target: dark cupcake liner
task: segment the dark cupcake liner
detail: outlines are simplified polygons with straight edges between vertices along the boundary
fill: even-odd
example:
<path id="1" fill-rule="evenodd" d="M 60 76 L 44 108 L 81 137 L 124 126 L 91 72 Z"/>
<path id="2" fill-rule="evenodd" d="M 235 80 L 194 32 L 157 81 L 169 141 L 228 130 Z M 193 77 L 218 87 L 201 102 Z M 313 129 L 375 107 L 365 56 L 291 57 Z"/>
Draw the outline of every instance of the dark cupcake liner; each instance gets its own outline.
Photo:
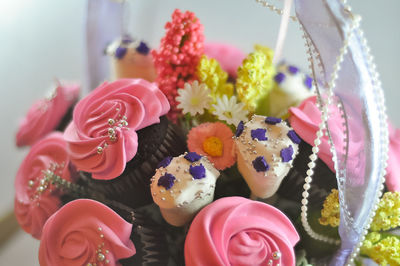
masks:
<path id="1" fill-rule="evenodd" d="M 157 205 L 153 203 L 134 210 L 133 220 L 134 230 L 132 231 L 131 238 L 134 243 L 136 250 L 136 254 L 130 258 L 126 259 L 120 261 L 122 265 L 144 265 L 148 266 L 165 265 L 184 265 L 184 254 L 183 256 L 184 241 L 186 234 L 186 229 L 171 226 L 165 222 L 161 215 L 160 211 Z"/>
<path id="2" fill-rule="evenodd" d="M 302 194 L 304 190 L 303 187 L 305 183 L 306 173 L 308 169 L 308 164 L 310 161 L 309 157 L 312 153 L 312 147 L 303 140 L 299 145 L 299 152 L 294 160 L 292 169 L 290 170 L 288 174 L 283 180 L 277 192 L 279 196 L 300 203 L 303 197 Z M 322 208 L 323 202 L 330 193 L 332 189 L 337 188 L 337 183 L 336 176 L 322 160 L 318 158 L 316 162 L 316 166 L 314 169 L 314 174 L 310 185 L 308 201 L 309 206 L 318 208 Z"/>
<path id="3" fill-rule="evenodd" d="M 88 177 L 87 181 L 88 189 L 94 193 L 93 197 L 96 198 L 102 197 L 106 199 L 119 202 L 131 208 L 137 208 L 149 204 L 153 202 L 150 190 L 150 179 L 154 174 L 160 161 L 169 156 L 178 156 L 186 151 L 186 141 L 179 128 L 168 121 L 166 117 L 161 117 L 160 123 L 152 125 L 138 131 L 138 149 L 137 153 L 133 159 L 127 163 L 124 172 L 118 177 L 111 180 L 96 180 L 90 177 L 90 174 L 86 173 Z"/>
<path id="4" fill-rule="evenodd" d="M 55 129 L 55 131 L 58 131 L 63 132 L 72 120 L 73 115 L 73 111 L 76 103 L 75 103 L 71 105 L 66 112 L 59 123 Z"/>

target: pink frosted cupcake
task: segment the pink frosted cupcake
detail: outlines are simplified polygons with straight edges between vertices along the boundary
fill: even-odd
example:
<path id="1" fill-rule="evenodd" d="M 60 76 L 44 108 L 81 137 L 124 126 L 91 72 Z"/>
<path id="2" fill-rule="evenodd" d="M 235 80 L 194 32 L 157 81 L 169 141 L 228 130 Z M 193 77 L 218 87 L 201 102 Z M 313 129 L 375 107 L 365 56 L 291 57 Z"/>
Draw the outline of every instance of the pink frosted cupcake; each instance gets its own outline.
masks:
<path id="1" fill-rule="evenodd" d="M 101 194 L 110 200 L 115 200 L 134 208 L 152 202 L 150 191 L 150 180 L 159 162 L 167 156 L 175 156 L 184 152 L 186 148 L 184 140 L 177 129 L 163 116 L 169 111 L 169 105 L 165 96 L 155 84 L 142 79 L 122 79 L 117 81 L 103 84 L 94 90 L 76 105 L 73 116 L 73 120 L 64 133 L 71 156 L 71 160 L 79 170 L 90 173 L 91 177 L 87 180 L 89 188 Z"/>
<path id="2" fill-rule="evenodd" d="M 17 173 L 15 181 L 15 215 L 21 227 L 35 238 L 40 239 L 43 225 L 50 216 L 61 206 L 60 197 L 61 193 L 53 184 L 53 175 L 57 175 L 64 180 L 71 181 L 71 173 L 68 153 L 66 144 L 61 133 L 53 133 L 33 145 L 30 151 L 23 161 Z"/>
<path id="3" fill-rule="evenodd" d="M 106 206 L 96 201 L 85 199 L 80 199 L 68 203 L 48 219 L 43 230 L 43 236 L 40 244 L 39 253 L 39 259 L 40 265 L 99 265 L 121 265 L 117 260 L 133 256 L 136 252 L 135 248 L 130 238 L 132 229 L 132 225 L 125 221 L 116 213 Z"/>
<path id="4" fill-rule="evenodd" d="M 69 122 L 72 116 L 72 111 L 74 103 L 78 100 L 80 88 L 79 86 L 73 84 L 67 85 L 58 84 L 57 86 L 50 96 L 47 97 L 36 102 L 31 106 L 26 115 L 21 121 L 16 136 L 16 145 L 19 147 L 32 145 L 39 140 L 52 131 L 55 130 L 63 131 L 65 127 Z"/>
<path id="5" fill-rule="evenodd" d="M 227 197 L 218 200 L 205 207 L 195 218 L 191 225 L 185 241 L 185 262 L 187 266 L 204 265 L 224 266 L 229 265 L 280 265 L 291 266 L 295 265 L 294 247 L 299 240 L 299 236 L 289 219 L 281 212 L 277 209 L 264 203 L 240 197 Z"/>

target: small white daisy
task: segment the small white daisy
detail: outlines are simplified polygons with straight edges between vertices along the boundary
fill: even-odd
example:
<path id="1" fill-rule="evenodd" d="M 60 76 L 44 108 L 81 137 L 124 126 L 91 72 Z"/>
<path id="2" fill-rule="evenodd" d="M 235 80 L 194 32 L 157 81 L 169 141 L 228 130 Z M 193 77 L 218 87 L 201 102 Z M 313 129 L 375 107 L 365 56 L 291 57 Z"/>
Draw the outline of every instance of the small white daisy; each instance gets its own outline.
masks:
<path id="1" fill-rule="evenodd" d="M 183 114 L 189 113 L 193 116 L 197 114 L 203 114 L 205 109 L 208 109 L 213 98 L 209 97 L 210 91 L 205 84 L 199 84 L 198 81 L 194 81 L 192 84 L 186 83 L 185 84 L 183 89 L 178 89 L 178 95 L 175 100 L 179 103 L 177 107 L 183 110 Z"/>
<path id="2" fill-rule="evenodd" d="M 219 120 L 225 121 L 230 124 L 237 126 L 241 120 L 245 122 L 248 120 L 247 116 L 249 111 L 245 109 L 245 104 L 238 102 L 236 96 L 232 96 L 228 99 L 227 95 L 223 95 L 222 97 L 217 97 L 216 99 L 217 103 L 212 105 L 214 109 L 213 114 L 217 116 Z"/>

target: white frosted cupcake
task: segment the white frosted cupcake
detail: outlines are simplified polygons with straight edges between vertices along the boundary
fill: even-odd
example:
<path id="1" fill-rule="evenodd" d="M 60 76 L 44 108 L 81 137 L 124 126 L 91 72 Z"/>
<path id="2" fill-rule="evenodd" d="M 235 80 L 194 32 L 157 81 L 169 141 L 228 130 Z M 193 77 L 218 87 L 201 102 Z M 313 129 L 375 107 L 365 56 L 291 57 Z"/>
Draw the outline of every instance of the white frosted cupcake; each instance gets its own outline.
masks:
<path id="1" fill-rule="evenodd" d="M 288 126 L 286 122 L 279 118 L 259 116 L 254 115 L 250 121 L 245 124 L 241 121 L 237 128 L 235 139 L 238 169 L 246 181 L 253 195 L 263 199 L 268 198 L 275 194 L 279 187 L 283 179 L 288 173 L 292 166 L 293 160 L 298 152 L 298 145 L 301 141 L 293 130 Z"/>
<path id="2" fill-rule="evenodd" d="M 182 226 L 191 220 L 195 215 L 199 211 L 206 205 L 213 201 L 216 180 L 219 176 L 219 172 L 213 166 L 206 157 L 203 157 L 194 152 L 190 152 L 178 157 L 167 157 L 161 162 L 152 179 L 151 188 L 152 196 L 155 203 L 160 207 L 161 213 L 165 220 L 172 225 L 177 226 Z"/>
<path id="3" fill-rule="evenodd" d="M 150 54 L 150 50 L 146 43 L 142 41 L 136 41 L 128 36 L 125 37 L 117 40 L 110 44 L 106 49 L 106 53 L 111 56 L 111 80 L 115 80 L 123 78 L 141 78 L 151 82 L 155 81 L 156 74 L 154 66 L 153 61 L 152 55 Z"/>
<path id="4" fill-rule="evenodd" d="M 305 99 L 315 94 L 312 84 L 312 78 L 309 76 L 303 73 L 296 67 L 291 65 L 282 64 L 277 67 L 277 73 L 274 77 L 275 85 L 273 89 L 270 93 L 268 97 L 269 104 L 267 105 L 269 109 L 267 113 L 269 116 L 280 117 L 284 117 L 287 113 L 289 108 L 293 106 L 297 106 Z"/>

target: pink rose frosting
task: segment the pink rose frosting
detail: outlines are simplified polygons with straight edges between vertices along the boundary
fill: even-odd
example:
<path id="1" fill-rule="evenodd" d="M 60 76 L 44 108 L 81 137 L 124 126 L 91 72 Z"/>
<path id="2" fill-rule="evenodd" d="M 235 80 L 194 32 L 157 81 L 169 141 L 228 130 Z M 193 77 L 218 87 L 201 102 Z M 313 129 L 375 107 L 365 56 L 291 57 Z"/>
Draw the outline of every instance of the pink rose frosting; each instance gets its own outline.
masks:
<path id="1" fill-rule="evenodd" d="M 49 218 L 44 227 L 39 250 L 39 261 L 41 266 L 66 265 L 119 265 L 118 260 L 124 258 L 132 257 L 136 252 L 134 245 L 130 239 L 130 235 L 132 230 L 132 225 L 124 220 L 116 213 L 108 207 L 96 201 L 85 199 L 78 199 L 67 204 Z"/>
<path id="2" fill-rule="evenodd" d="M 23 161 L 17 173 L 15 181 L 15 204 L 14 209 L 16 217 L 20 225 L 26 232 L 31 234 L 35 238 L 40 239 L 43 226 L 46 221 L 53 213 L 57 211 L 60 206 L 59 194 L 46 178 L 46 171 L 50 171 L 64 179 L 70 181 L 71 175 L 69 168 L 69 156 L 67 152 L 67 146 L 63 138 L 62 133 L 54 132 L 49 135 L 32 146 L 28 154 Z"/>
<path id="3" fill-rule="evenodd" d="M 303 101 L 298 107 L 291 107 L 289 110 L 290 116 L 289 118 L 290 124 L 295 131 L 304 141 L 313 146 L 321 119 L 321 113 L 316 105 L 316 96 L 312 96 Z M 362 172 L 364 167 L 361 164 L 360 155 L 363 148 L 363 142 L 361 137 L 356 134 L 361 130 L 355 128 L 355 124 L 348 120 L 350 129 L 349 146 L 349 151 L 347 163 L 347 170 L 354 174 L 350 175 L 354 177 L 351 181 L 353 185 L 360 185 L 364 183 Z M 329 127 L 332 139 L 335 144 L 336 153 L 339 155 L 343 152 L 344 146 L 344 130 L 342 124 L 343 119 L 341 117 L 339 110 L 335 107 L 330 107 L 329 120 Z M 330 150 L 329 138 L 325 134 L 321 139 L 321 143 L 319 146 L 319 150 L 318 157 L 335 173 L 334 164 Z"/>
<path id="4" fill-rule="evenodd" d="M 395 128 L 388 122 L 389 128 L 389 153 L 387 171 L 386 180 L 386 184 L 390 192 L 391 191 L 400 191 L 400 130 Z"/>
<path id="5" fill-rule="evenodd" d="M 216 59 L 220 64 L 222 69 L 226 71 L 230 76 L 235 77 L 237 76 L 237 69 L 242 63 L 246 56 L 241 50 L 233 46 L 228 44 L 216 43 L 204 43 L 204 52 L 208 57 Z"/>
<path id="6" fill-rule="evenodd" d="M 142 79 L 122 79 L 110 83 L 106 82 L 94 90 L 87 96 L 77 103 L 73 115 L 73 120 L 65 131 L 64 136 L 67 140 L 72 162 L 81 170 L 92 173 L 93 178 L 107 180 L 117 177 L 124 171 L 126 163 L 134 157 L 137 151 L 138 142 L 136 130 L 140 129 L 159 122 L 159 117 L 167 113 L 169 109 L 169 104 L 166 97 L 155 84 Z"/>
<path id="7" fill-rule="evenodd" d="M 55 129 L 69 109 L 77 100 L 79 96 L 80 87 L 77 85 L 63 85 L 59 84 L 54 91 L 51 96 L 36 102 L 31 106 L 26 115 L 20 123 L 16 136 L 16 145 L 19 147 L 33 144 Z"/>
<path id="8" fill-rule="evenodd" d="M 218 200 L 205 207 L 195 218 L 190 227 L 185 243 L 185 261 L 187 266 L 196 265 L 283 265 L 287 266 L 295 265 L 294 245 L 299 241 L 299 236 L 294 227 L 286 216 L 276 208 L 264 203 L 240 197 L 227 197 Z"/>

